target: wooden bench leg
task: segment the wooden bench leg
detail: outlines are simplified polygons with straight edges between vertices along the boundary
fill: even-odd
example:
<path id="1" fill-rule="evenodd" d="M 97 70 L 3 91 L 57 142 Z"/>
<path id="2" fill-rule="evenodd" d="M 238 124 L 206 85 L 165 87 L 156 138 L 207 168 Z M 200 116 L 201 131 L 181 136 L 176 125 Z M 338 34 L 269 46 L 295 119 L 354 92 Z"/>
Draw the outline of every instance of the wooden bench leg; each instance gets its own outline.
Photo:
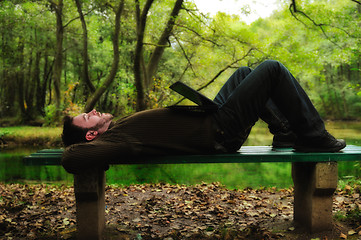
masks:
<path id="1" fill-rule="evenodd" d="M 294 221 L 311 232 L 317 232 L 331 230 L 333 225 L 332 213 L 333 201 L 333 194 L 336 189 L 338 180 L 338 175 L 337 162 L 324 162 L 320 163 L 293 163 L 292 168 L 292 175 L 294 183 Z"/>
<path id="2" fill-rule="evenodd" d="M 97 169 L 93 169 L 80 174 L 74 175 L 74 189 L 76 200 L 76 215 L 77 223 L 78 239 L 101 239 L 102 235 L 105 225 L 105 171 Z"/>

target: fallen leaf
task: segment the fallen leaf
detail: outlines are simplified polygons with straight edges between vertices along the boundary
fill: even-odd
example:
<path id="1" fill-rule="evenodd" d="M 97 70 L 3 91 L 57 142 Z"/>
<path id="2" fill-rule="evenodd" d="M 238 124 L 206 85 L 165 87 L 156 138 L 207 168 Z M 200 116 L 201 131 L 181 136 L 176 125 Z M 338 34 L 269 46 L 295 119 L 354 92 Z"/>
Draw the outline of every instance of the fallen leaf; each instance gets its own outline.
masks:
<path id="1" fill-rule="evenodd" d="M 70 222 L 68 218 L 64 218 L 63 221 L 64 226 L 65 225 L 69 225 L 70 223 Z"/>
<path id="2" fill-rule="evenodd" d="M 340 233 L 340 238 L 343 239 L 347 239 L 347 235 L 346 235 L 342 233 Z"/>

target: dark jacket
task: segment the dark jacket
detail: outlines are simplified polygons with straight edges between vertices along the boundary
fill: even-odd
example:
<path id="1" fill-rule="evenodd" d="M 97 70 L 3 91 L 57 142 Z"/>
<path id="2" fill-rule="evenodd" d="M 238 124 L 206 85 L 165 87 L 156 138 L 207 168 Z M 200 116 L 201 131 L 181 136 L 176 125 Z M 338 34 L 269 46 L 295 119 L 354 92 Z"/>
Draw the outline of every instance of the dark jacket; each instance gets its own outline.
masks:
<path id="1" fill-rule="evenodd" d="M 71 145 L 65 151 L 63 155 L 62 163 L 65 169 L 71 173 L 78 173 L 88 168 L 101 167 L 105 168 L 110 163 L 122 163 L 122 161 L 140 157 L 167 155 L 194 154 L 213 154 L 217 152 L 215 141 L 214 125 L 212 115 L 208 113 L 178 111 L 170 109 L 156 109 L 139 112 L 119 120 L 109 129 L 95 140 L 90 142 Z"/>

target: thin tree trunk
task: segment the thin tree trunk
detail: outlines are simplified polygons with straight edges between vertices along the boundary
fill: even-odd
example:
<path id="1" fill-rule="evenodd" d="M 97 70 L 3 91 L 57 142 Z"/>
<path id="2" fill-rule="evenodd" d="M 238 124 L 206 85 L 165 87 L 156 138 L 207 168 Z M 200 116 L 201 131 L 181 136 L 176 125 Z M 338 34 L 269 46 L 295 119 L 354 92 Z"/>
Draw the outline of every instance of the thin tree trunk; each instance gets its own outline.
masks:
<path id="1" fill-rule="evenodd" d="M 18 47 L 17 52 L 19 55 L 18 60 L 17 62 L 19 66 L 22 66 L 16 72 L 16 76 L 18 95 L 18 102 L 21 113 L 21 122 L 26 122 L 27 120 L 25 105 L 24 90 L 24 79 L 25 75 L 23 70 L 24 54 L 24 40 L 20 38 Z"/>
<path id="2" fill-rule="evenodd" d="M 136 110 L 138 111 L 146 109 L 146 92 L 148 92 L 152 84 L 152 79 L 155 74 L 161 58 L 163 54 L 166 47 L 169 46 L 169 38 L 171 34 L 177 17 L 182 7 L 183 0 L 176 0 L 168 21 L 164 30 L 157 43 L 157 45 L 152 54 L 148 63 L 146 64 L 144 60 L 143 51 L 143 46 L 144 34 L 146 25 L 147 17 L 148 12 L 154 0 L 147 0 L 143 9 L 141 13 L 138 0 L 135 0 L 136 6 L 137 37 L 137 42 L 135 51 L 134 70 L 135 82 L 137 93 L 137 103 Z"/>
<path id="3" fill-rule="evenodd" d="M 139 111 L 143 110 L 146 108 L 144 88 L 144 84 L 143 79 L 144 75 L 142 73 L 142 62 L 144 61 L 143 56 L 143 45 L 144 35 L 147 17 L 150 8 L 154 0 L 147 0 L 143 9 L 142 12 L 140 11 L 139 0 L 135 0 L 136 12 L 137 34 L 137 41 L 135 51 L 134 64 L 133 68 L 137 95 L 136 104 L 136 110 Z"/>
<path id="4" fill-rule="evenodd" d="M 120 19 L 121 15 L 124 5 L 124 0 L 123 0 L 121 1 L 120 1 L 119 5 L 116 10 L 115 21 L 115 26 L 113 40 L 112 39 L 113 45 L 113 61 L 111 70 L 104 83 L 98 88 L 87 102 L 85 107 L 84 110 L 86 112 L 91 111 L 99 100 L 102 95 L 111 84 L 114 80 L 119 66 L 119 43 L 120 23 Z"/>
<path id="5" fill-rule="evenodd" d="M 28 117 L 27 121 L 28 121 L 32 120 L 33 116 L 33 109 L 34 99 L 35 83 L 33 80 L 32 75 L 33 59 L 32 48 L 30 52 L 30 57 L 28 71 L 27 76 L 25 79 L 25 83 L 26 83 L 24 87 L 26 107 L 26 114 Z"/>
<path id="6" fill-rule="evenodd" d="M 43 80 L 41 84 L 41 92 L 39 92 L 39 98 L 37 99 L 39 102 L 38 104 L 37 102 L 38 110 L 44 117 L 45 113 L 44 108 L 45 108 L 46 98 L 46 94 L 48 85 L 51 81 L 52 72 L 53 66 L 53 62 L 50 66 L 49 61 L 49 56 L 47 50 L 47 46 L 45 49 L 44 59 L 43 74 Z M 49 100 L 51 97 L 51 90 L 49 87 Z"/>
<path id="7" fill-rule="evenodd" d="M 147 80 L 146 78 L 147 89 L 151 86 L 152 82 L 151 80 L 154 76 L 156 72 L 160 60 L 164 52 L 164 51 L 168 44 L 170 35 L 171 35 L 175 22 L 176 18 L 177 18 L 182 7 L 183 1 L 184 0 L 177 0 L 174 6 L 169 19 L 165 28 L 157 44 L 157 46 L 153 52 L 147 66 L 147 75 L 146 73 Z"/>
<path id="8" fill-rule="evenodd" d="M 35 101 L 35 106 L 34 110 L 36 113 L 36 115 L 41 115 L 42 113 L 41 109 L 39 105 L 41 96 L 41 92 L 40 73 L 40 66 L 41 54 L 40 49 L 38 52 L 37 50 L 35 61 L 33 73 L 32 78 L 32 80 L 35 86 L 35 93 L 34 95 L 36 96 Z"/>
<path id="9" fill-rule="evenodd" d="M 57 27 L 56 38 L 55 60 L 54 64 L 53 75 L 53 79 L 55 98 L 56 109 L 56 113 L 54 117 L 54 121 L 58 121 L 60 120 L 61 106 L 61 88 L 60 90 L 61 77 L 63 61 L 63 40 L 64 30 L 62 18 L 63 4 L 63 0 L 59 0 L 57 4 L 52 1 L 50 1 L 50 2 L 52 6 L 55 11 Z"/>
<path id="10" fill-rule="evenodd" d="M 89 73 L 89 64 L 88 45 L 88 37 L 87 26 L 85 20 L 84 15 L 82 11 L 81 3 L 79 0 L 75 0 L 75 1 L 79 15 L 82 24 L 83 34 L 83 43 L 82 56 L 83 60 L 82 75 L 82 79 L 84 83 L 90 91 L 90 92 L 94 93 L 96 89 L 95 88 L 91 81 Z"/>

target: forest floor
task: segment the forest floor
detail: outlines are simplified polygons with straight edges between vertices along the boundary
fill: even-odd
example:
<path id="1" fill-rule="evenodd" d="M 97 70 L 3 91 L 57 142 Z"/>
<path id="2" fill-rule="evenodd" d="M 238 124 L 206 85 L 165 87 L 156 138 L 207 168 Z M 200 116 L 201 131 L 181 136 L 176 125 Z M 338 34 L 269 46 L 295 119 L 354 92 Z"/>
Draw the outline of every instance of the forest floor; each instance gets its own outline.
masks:
<path id="1" fill-rule="evenodd" d="M 293 224 L 293 189 L 257 189 L 229 190 L 217 183 L 192 186 L 156 184 L 133 185 L 126 187 L 106 186 L 106 230 L 103 239 L 164 239 L 168 240 L 185 239 L 315 239 L 323 240 L 338 239 L 359 239 L 361 234 L 360 218 L 359 186 L 346 186 L 344 190 L 338 189 L 334 197 L 334 209 L 335 223 L 332 231 L 315 234 L 308 234 Z M 75 239 L 76 232 L 75 221 L 75 201 L 72 187 L 40 184 L 0 184 L 0 239 Z"/>

